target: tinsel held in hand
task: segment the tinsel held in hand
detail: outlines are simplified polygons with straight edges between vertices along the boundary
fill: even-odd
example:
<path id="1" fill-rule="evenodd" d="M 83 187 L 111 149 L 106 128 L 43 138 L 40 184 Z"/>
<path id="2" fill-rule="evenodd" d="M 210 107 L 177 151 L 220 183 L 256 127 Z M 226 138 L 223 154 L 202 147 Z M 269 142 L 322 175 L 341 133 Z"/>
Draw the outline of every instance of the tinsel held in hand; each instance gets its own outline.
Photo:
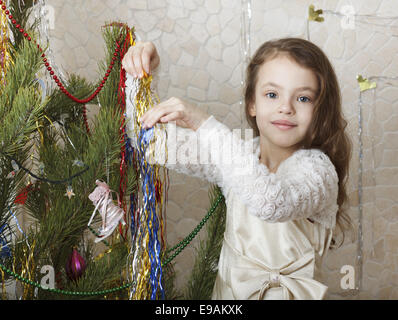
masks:
<path id="1" fill-rule="evenodd" d="M 164 223 L 165 219 L 164 214 L 167 197 L 168 172 L 166 168 L 153 163 L 150 159 L 154 156 L 154 141 L 161 138 L 158 130 L 162 130 L 163 124 L 157 125 L 149 129 L 143 129 L 138 119 L 150 108 L 154 106 L 154 96 L 151 88 L 152 76 L 145 75 L 144 79 L 138 81 L 137 93 L 134 100 L 135 110 L 135 132 L 138 149 L 129 148 L 131 158 L 137 159 L 131 163 L 136 163 L 140 181 L 140 192 L 133 197 L 131 209 L 131 221 L 132 243 L 129 265 L 130 280 L 136 283 L 131 289 L 129 298 L 139 300 L 149 299 L 153 300 L 165 298 L 164 282 L 161 261 L 166 249 L 164 237 Z"/>

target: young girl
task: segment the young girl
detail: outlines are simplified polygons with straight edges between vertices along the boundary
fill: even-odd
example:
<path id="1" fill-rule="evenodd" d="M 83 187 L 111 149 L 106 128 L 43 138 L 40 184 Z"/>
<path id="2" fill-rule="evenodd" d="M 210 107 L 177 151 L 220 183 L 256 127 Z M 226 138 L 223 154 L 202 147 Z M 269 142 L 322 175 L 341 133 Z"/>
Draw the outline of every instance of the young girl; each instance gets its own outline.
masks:
<path id="1" fill-rule="evenodd" d="M 344 131 L 347 124 L 342 116 L 340 91 L 334 70 L 325 54 L 314 43 L 298 38 L 286 38 L 264 43 L 256 52 L 248 67 L 245 92 L 245 104 L 247 120 L 255 133 L 255 138 L 248 141 L 242 140 L 231 132 L 226 126 L 201 110 L 176 98 L 172 98 L 147 111 L 139 120 L 148 128 L 155 126 L 163 135 L 173 129 L 168 122 L 175 121 L 177 125 L 176 138 L 170 143 L 183 144 L 182 136 L 196 139 L 201 154 L 210 154 L 212 159 L 220 159 L 222 150 L 234 150 L 228 163 L 210 160 L 208 164 L 201 164 L 196 153 L 183 163 L 166 161 L 166 166 L 177 171 L 205 179 L 220 186 L 226 199 L 227 215 L 225 232 L 212 299 L 323 299 L 328 289 L 321 281 L 321 272 L 323 260 L 330 246 L 334 243 L 333 232 L 337 223 L 343 230 L 344 223 L 349 221 L 342 209 L 347 197 L 345 187 L 351 150 L 351 143 Z M 137 82 L 144 70 L 148 73 L 160 62 L 153 43 L 139 43 L 129 50 L 123 61 L 124 68 L 130 75 L 127 84 L 130 95 L 134 95 Z M 128 99 L 128 117 L 134 120 L 134 104 Z M 158 150 L 164 150 L 163 138 L 154 144 Z M 245 152 L 248 143 L 254 144 L 254 151 L 250 153 Z M 130 136 L 134 136 L 134 121 L 130 121 Z M 240 170 L 245 166 L 251 170 Z"/>

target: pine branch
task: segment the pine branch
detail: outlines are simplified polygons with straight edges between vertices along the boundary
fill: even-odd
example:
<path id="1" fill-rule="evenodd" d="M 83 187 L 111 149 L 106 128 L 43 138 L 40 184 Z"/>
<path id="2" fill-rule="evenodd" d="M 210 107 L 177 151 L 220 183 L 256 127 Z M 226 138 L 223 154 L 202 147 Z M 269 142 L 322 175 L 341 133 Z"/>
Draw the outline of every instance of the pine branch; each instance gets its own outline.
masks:
<path id="1" fill-rule="evenodd" d="M 28 29 L 35 30 L 40 23 L 40 19 L 34 19 L 30 26 L 28 25 L 28 21 L 31 16 L 32 9 L 37 2 L 37 0 L 23 0 L 25 1 L 17 0 L 11 0 L 8 7 L 10 12 L 15 20 L 20 24 L 23 29 L 28 30 Z M 13 31 L 14 39 L 14 51 L 19 51 L 20 47 L 24 40 L 24 35 L 20 32 L 15 32 L 16 30 L 15 26 L 9 21 L 9 28 Z"/>
<path id="2" fill-rule="evenodd" d="M 211 299 L 212 290 L 214 285 L 217 269 L 225 228 L 226 208 L 225 201 L 222 201 L 214 212 L 212 216 L 207 223 L 207 239 L 200 241 L 197 251 L 197 255 L 192 272 L 188 281 L 187 287 L 185 295 L 185 299 L 190 300 L 207 300 Z M 209 191 L 210 203 L 214 203 L 221 191 L 218 186 L 212 186 Z"/>
<path id="3" fill-rule="evenodd" d="M 35 75 L 41 67 L 40 58 L 34 45 L 25 40 L 21 49 L 17 54 L 15 62 L 8 71 L 5 79 L 6 85 L 2 88 L 0 98 L 0 118 L 3 125 L 0 131 L 0 139 L 2 152 L 11 155 L 16 153 L 25 146 L 26 138 L 36 129 L 36 122 L 41 116 L 46 105 L 46 101 L 41 102 L 41 91 L 35 81 Z"/>

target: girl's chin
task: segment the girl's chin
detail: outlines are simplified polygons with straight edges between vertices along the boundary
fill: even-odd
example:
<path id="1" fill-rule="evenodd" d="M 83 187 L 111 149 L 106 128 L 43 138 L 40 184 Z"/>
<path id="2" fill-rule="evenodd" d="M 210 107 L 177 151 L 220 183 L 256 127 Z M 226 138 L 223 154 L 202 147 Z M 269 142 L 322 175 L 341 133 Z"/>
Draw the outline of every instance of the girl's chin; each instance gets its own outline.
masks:
<path id="1" fill-rule="evenodd" d="M 271 140 L 267 139 L 268 140 L 274 145 L 281 148 L 292 148 L 296 146 L 300 142 L 296 139 L 283 139 L 283 137 L 280 138 L 276 137 L 275 138 Z M 260 134 L 261 136 L 261 133 Z"/>

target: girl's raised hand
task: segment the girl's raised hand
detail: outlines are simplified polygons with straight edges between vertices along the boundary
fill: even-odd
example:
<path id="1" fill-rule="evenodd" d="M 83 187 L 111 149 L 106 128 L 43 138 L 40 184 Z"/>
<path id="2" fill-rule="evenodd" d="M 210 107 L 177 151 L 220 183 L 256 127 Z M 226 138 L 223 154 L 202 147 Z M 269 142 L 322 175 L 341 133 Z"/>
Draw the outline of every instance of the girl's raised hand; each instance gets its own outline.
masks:
<path id="1" fill-rule="evenodd" d="M 197 107 L 191 105 L 177 98 L 173 97 L 155 106 L 142 115 L 140 119 L 144 128 L 150 128 L 159 122 L 162 123 L 166 123 L 170 121 L 175 121 L 178 126 L 185 128 L 189 128 L 195 131 L 199 128 L 204 121 L 209 118 L 209 115 L 205 112 Z"/>
<path id="2" fill-rule="evenodd" d="M 136 78 L 142 78 L 144 74 L 144 70 L 148 75 L 159 65 L 160 59 L 155 46 L 152 42 L 144 42 L 138 41 L 135 45 L 130 47 L 124 57 L 122 61 L 122 66 L 126 71 L 128 73 Z"/>

